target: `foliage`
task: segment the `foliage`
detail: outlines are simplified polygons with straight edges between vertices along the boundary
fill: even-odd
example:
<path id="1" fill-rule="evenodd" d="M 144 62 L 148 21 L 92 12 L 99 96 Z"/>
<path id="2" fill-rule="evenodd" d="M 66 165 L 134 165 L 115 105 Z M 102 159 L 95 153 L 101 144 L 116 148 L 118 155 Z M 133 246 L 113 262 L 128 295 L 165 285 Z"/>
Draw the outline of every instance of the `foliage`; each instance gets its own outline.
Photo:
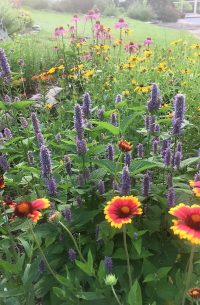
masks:
<path id="1" fill-rule="evenodd" d="M 163 21 L 164 22 L 176 22 L 181 15 L 180 14 L 177 10 L 174 4 L 169 0 L 149 0 L 149 2 L 157 16 L 158 19 Z"/>
<path id="2" fill-rule="evenodd" d="M 182 1 L 182 3 L 180 2 L 175 4 L 177 9 L 180 11 L 183 10 L 183 12 L 188 12 L 186 13 L 191 12 L 193 11 L 193 7 L 192 4 L 187 1 Z"/>
<path id="3" fill-rule="evenodd" d="M 0 20 L 2 20 L 3 24 L 3 25 L 7 30 L 9 34 L 12 34 L 24 29 L 29 28 L 31 27 L 32 23 L 32 19 L 30 14 L 26 11 L 21 9 L 17 10 L 18 9 L 13 8 L 8 0 L 4 0 L 6 1 L 0 2 Z"/>
<path id="4" fill-rule="evenodd" d="M 23 5 L 27 6 L 31 8 L 38 9 L 47 9 L 49 6 L 49 1 L 47 0 L 33 0 L 35 1 L 29 0 L 23 0 Z"/>
<path id="5" fill-rule="evenodd" d="M 148 5 L 146 6 L 140 3 L 136 3 L 135 5 L 129 7 L 127 12 L 127 16 L 131 18 L 140 20 L 145 21 L 149 21 L 153 19 L 155 19 L 156 16 L 152 9 L 152 7 Z"/>
<path id="6" fill-rule="evenodd" d="M 145 35 L 149 39 L 134 40 L 134 48 L 130 48 L 132 38 L 127 37 L 131 29 L 127 29 L 126 20 L 122 20 L 124 28 L 113 31 L 111 37 L 110 28 L 102 24 L 105 36 L 99 38 L 98 27 L 91 27 L 92 21 L 77 22 L 77 31 L 57 28 L 50 42 L 41 45 L 38 37 L 15 37 L 13 52 L 6 52 L 8 59 L 1 57 L 1 72 L 11 66 L 10 78 L 1 75 L 0 108 L 1 122 L 0 145 L 0 230 L 1 234 L 0 249 L 1 261 L 0 303 L 4 305 L 46 304 L 59 305 L 95 304 L 162 305 L 190 304 L 191 298 L 186 294 L 189 287 L 198 287 L 200 271 L 199 264 L 200 255 L 198 248 L 194 249 L 189 242 L 174 237 L 171 229 L 173 219 L 169 214 L 169 207 L 184 202 L 188 207 L 194 204 L 199 205 L 199 197 L 195 196 L 188 182 L 193 179 L 200 169 L 199 146 L 199 116 L 200 112 L 198 84 L 199 80 L 199 43 L 178 39 L 167 44 L 160 44 L 153 36 Z M 116 196 L 121 196 L 127 183 L 131 202 L 140 202 L 144 214 L 136 216 L 137 208 L 132 211 L 130 222 L 119 229 L 110 226 L 104 215 L 106 205 Z M 34 224 L 31 218 L 37 210 L 33 205 L 36 198 L 48 198 L 52 205 L 41 208 L 42 217 Z M 199 206 L 185 225 L 191 226 L 191 219 L 198 236 L 194 240 L 199 241 Z M 62 89 L 59 95 L 49 101 L 47 93 L 52 86 L 58 86 Z M 119 201 L 115 201 L 114 216 L 125 218 L 123 213 L 127 213 L 127 206 L 118 215 Z M 177 115 L 181 116 L 181 129 L 177 135 L 173 130 Z M 173 97 L 184 102 L 186 94 L 186 105 L 178 109 Z M 29 94 L 40 93 L 39 101 L 28 100 Z M 172 188 L 176 198 L 168 196 Z M 181 150 L 181 157 L 177 163 L 177 153 Z M 195 255 L 192 269 L 193 256 L 188 260 L 190 252 Z M 83 31 L 83 24 L 89 28 L 88 32 Z M 31 93 L 27 82 L 33 84 Z M 189 286 L 187 276 L 188 272 L 191 279 Z"/>

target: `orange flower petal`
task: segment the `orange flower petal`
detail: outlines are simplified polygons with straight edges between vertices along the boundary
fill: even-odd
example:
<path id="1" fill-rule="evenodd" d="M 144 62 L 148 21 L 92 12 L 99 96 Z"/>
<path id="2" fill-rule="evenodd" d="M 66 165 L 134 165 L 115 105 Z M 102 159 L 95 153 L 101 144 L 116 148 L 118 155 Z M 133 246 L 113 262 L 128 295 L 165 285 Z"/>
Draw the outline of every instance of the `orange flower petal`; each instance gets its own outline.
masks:
<path id="1" fill-rule="evenodd" d="M 50 206 L 50 203 L 48 199 L 44 198 L 39 198 L 41 199 L 37 199 L 33 201 L 32 201 L 31 205 L 34 210 L 46 209 L 47 208 Z"/>

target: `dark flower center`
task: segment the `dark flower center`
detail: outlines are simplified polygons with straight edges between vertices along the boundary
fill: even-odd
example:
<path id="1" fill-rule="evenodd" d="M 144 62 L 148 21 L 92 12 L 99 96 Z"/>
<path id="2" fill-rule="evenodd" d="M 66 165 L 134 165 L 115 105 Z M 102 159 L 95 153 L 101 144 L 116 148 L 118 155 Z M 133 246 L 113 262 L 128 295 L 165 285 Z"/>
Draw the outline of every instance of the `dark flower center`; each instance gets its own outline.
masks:
<path id="1" fill-rule="evenodd" d="M 25 202 L 21 202 L 15 206 L 15 209 L 14 214 L 19 217 L 25 217 L 32 212 L 32 208 L 31 203 L 27 202 L 23 201 Z"/>
<path id="2" fill-rule="evenodd" d="M 191 228 L 195 230 L 200 231 L 200 214 L 193 214 L 189 216 L 188 217 L 186 220 L 186 224 Z"/>

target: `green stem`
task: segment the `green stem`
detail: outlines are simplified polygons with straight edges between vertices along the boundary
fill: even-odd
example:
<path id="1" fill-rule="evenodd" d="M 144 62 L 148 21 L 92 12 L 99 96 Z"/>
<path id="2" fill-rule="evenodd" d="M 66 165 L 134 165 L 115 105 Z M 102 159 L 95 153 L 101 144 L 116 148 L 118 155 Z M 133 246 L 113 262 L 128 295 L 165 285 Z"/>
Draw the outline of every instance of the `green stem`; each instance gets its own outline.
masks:
<path id="1" fill-rule="evenodd" d="M 49 271 L 56 280 L 58 281 L 56 274 L 53 270 L 49 264 L 43 251 L 42 248 L 41 248 L 37 238 L 34 232 L 32 226 L 32 224 L 29 220 L 29 224 L 30 230 L 37 246 L 44 261 Z"/>
<path id="2" fill-rule="evenodd" d="M 119 299 L 114 288 L 114 286 L 111 286 L 113 294 L 116 300 L 119 305 L 123 305 L 122 304 Z"/>
<path id="3" fill-rule="evenodd" d="M 186 279 L 185 290 L 184 295 L 183 293 L 182 305 L 185 305 L 185 302 L 188 289 L 190 284 L 192 272 L 193 270 L 193 262 L 195 250 L 195 245 L 193 245 L 191 251 L 190 256 L 188 262 L 188 270 Z"/>
<path id="4" fill-rule="evenodd" d="M 85 264 L 86 262 L 86 261 L 83 256 L 79 248 L 77 243 L 70 230 L 60 221 L 59 222 L 59 223 L 68 234 L 73 242 L 76 249 L 81 259 Z"/>
<path id="5" fill-rule="evenodd" d="M 129 285 L 131 289 L 132 286 L 132 278 L 131 273 L 130 262 L 128 250 L 127 244 L 126 233 L 126 227 L 124 224 L 123 231 L 123 235 L 124 247 L 126 256 L 127 264 L 127 268 L 129 280 Z"/>

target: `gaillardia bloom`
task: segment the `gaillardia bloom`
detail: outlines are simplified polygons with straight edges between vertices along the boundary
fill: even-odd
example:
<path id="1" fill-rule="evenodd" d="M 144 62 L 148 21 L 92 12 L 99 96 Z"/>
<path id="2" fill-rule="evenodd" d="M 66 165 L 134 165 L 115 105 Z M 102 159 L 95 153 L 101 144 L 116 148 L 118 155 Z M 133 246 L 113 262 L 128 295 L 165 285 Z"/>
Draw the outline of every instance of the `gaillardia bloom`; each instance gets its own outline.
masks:
<path id="1" fill-rule="evenodd" d="M 132 145 L 128 142 L 127 141 L 122 139 L 122 140 L 119 141 L 118 144 L 119 149 L 123 151 L 128 152 L 132 150 L 133 145 Z"/>
<path id="2" fill-rule="evenodd" d="M 39 210 L 48 208 L 50 205 L 49 200 L 45 198 L 39 198 L 41 199 L 37 199 L 31 202 L 25 201 L 23 201 L 15 205 L 14 211 L 14 215 L 21 218 L 27 217 L 32 219 L 35 222 L 37 222 L 40 218 L 42 214 L 37 210 Z"/>
<path id="3" fill-rule="evenodd" d="M 180 239 L 185 239 L 189 241 L 193 244 L 200 245 L 200 206 L 196 205 L 188 206 L 182 203 L 181 203 L 175 207 L 171 208 L 169 211 L 170 214 L 178 218 L 177 220 L 173 220 L 173 226 L 170 228 L 172 229 L 174 234 L 179 236 Z"/>
<path id="4" fill-rule="evenodd" d="M 187 293 L 191 298 L 196 299 L 200 299 L 200 288 L 192 288 L 190 289 L 189 289 Z"/>
<path id="5" fill-rule="evenodd" d="M 197 197 L 200 197 L 200 181 L 196 181 L 190 180 L 189 182 L 190 186 L 194 189 L 192 189 L 194 193 Z"/>
<path id="6" fill-rule="evenodd" d="M 0 176 L 0 189 L 3 189 L 5 186 L 4 180 L 3 176 Z"/>
<path id="7" fill-rule="evenodd" d="M 112 199 L 112 200 L 108 202 L 104 209 L 104 212 L 106 220 L 111 223 L 111 226 L 117 228 L 121 228 L 123 224 L 131 223 L 133 215 L 138 215 L 142 214 L 142 210 L 141 205 L 137 197 L 129 196 L 123 196 L 121 197 L 117 196 Z"/>

